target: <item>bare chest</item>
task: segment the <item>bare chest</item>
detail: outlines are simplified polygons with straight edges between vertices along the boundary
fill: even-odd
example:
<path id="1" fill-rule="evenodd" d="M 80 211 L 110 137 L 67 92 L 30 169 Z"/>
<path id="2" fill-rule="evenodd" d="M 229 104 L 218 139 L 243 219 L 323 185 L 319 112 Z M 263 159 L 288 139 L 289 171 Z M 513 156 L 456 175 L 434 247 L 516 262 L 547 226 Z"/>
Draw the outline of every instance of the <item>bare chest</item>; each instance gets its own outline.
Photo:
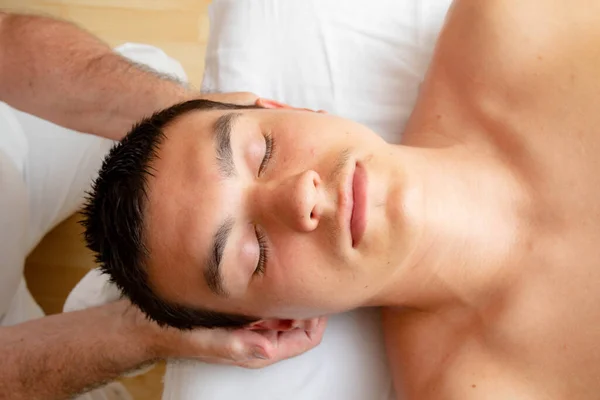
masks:
<path id="1" fill-rule="evenodd" d="M 572 27 L 568 32 L 574 39 L 560 51 L 556 51 L 558 38 L 564 38 L 566 29 L 539 39 L 520 34 L 531 30 L 495 29 L 508 21 L 514 26 L 514 15 L 506 19 L 497 9 L 490 13 L 476 36 L 462 32 L 480 20 L 466 22 L 467 12 L 458 3 L 441 38 L 426 81 L 404 136 L 403 144 L 427 147 L 440 147 L 457 144 L 470 146 L 473 152 L 501 158 L 511 169 L 531 196 L 531 203 L 523 217 L 533 234 L 525 245 L 528 250 L 519 265 L 512 266 L 517 273 L 510 291 L 496 306 L 476 314 L 453 312 L 432 316 L 386 311 L 384 316 L 387 348 L 398 391 L 410 399 L 596 399 L 600 390 L 600 82 L 597 71 L 600 61 L 582 40 L 575 40 L 578 31 Z M 503 11 L 514 13 L 513 6 Z"/>
<path id="2" fill-rule="evenodd" d="M 595 399 L 600 389 L 600 270 L 596 261 L 587 261 L 582 257 L 563 264 L 562 258 L 554 265 L 530 269 L 521 280 L 515 281 L 515 290 L 495 309 L 483 314 L 473 315 L 468 312 L 451 312 L 434 316 L 403 314 L 388 310 L 383 314 L 388 353 L 397 391 L 405 394 L 406 399 L 565 399 Z"/>

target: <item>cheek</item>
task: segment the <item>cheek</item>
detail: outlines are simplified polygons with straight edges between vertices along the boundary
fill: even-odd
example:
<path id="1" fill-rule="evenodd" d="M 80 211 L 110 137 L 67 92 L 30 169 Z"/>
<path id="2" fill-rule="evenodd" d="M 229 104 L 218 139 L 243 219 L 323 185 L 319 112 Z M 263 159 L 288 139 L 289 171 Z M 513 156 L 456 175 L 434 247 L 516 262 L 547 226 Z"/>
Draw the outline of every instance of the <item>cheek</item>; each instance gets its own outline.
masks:
<path id="1" fill-rule="evenodd" d="M 320 153 L 334 146 L 335 140 L 331 135 L 327 135 L 321 127 L 314 128 L 301 126 L 293 129 L 289 129 L 273 130 L 278 133 L 274 137 L 280 158 L 282 163 L 297 161 L 305 162 L 308 159 L 318 157 Z"/>
<path id="2" fill-rule="evenodd" d="M 329 264 L 319 256 L 320 250 L 316 244 L 307 238 L 299 238 L 288 240 L 278 239 L 272 246 L 277 250 L 272 252 L 272 273 L 269 278 L 273 294 L 286 301 L 309 299 L 321 292 L 324 282 L 330 281 L 335 277 L 331 276 L 332 270 L 325 267 Z"/>
<path id="3" fill-rule="evenodd" d="M 314 164 L 319 160 L 321 153 L 326 146 L 319 147 L 316 143 L 299 141 L 294 142 L 289 141 L 278 146 L 277 165 L 278 169 L 288 170 L 293 170 L 310 168 L 314 168 Z"/>
<path id="4" fill-rule="evenodd" d="M 268 315 L 283 318 L 308 318 L 346 310 L 346 306 L 352 297 L 352 276 L 347 273 L 342 266 L 323 254 L 317 243 L 299 238 L 284 241 L 280 238 L 272 245 L 277 246 L 277 250 L 272 252 L 270 261 L 272 263 L 260 289 L 258 304 L 259 309 Z"/>

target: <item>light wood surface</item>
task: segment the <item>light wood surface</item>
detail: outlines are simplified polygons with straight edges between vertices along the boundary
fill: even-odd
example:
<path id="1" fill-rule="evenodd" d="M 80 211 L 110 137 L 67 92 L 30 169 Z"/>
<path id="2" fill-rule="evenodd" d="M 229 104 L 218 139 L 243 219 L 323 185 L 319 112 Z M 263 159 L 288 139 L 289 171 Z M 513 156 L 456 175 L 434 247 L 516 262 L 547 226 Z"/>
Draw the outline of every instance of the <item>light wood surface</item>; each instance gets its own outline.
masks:
<path id="1" fill-rule="evenodd" d="M 73 21 L 113 46 L 128 42 L 138 42 L 150 44 L 160 47 L 168 54 L 181 62 L 193 85 L 199 88 L 204 68 L 204 59 L 208 34 L 208 5 L 211 0 L 0 0 L 0 9 L 45 14 Z M 67 294 L 94 264 L 93 259 L 81 241 L 81 228 L 77 225 L 78 216 L 74 215 L 50 232 L 29 257 L 26 264 L 26 278 L 31 291 L 46 313 L 60 312 Z M 122 379 L 136 400 L 157 400 L 161 398 L 164 364 L 140 377 Z"/>

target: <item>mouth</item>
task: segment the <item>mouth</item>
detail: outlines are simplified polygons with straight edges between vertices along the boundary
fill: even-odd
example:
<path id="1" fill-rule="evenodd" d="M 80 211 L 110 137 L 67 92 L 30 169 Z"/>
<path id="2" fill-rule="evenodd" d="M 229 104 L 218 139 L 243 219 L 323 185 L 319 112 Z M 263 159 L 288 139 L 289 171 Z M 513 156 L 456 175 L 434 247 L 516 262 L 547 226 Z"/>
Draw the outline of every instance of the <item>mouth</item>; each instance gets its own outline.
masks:
<path id="1" fill-rule="evenodd" d="M 354 174 L 352 187 L 353 191 L 353 201 L 350 228 L 352 239 L 352 247 L 356 248 L 359 244 L 365 232 L 367 223 L 367 186 L 368 182 L 366 170 L 362 164 L 358 163 L 357 162 Z"/>

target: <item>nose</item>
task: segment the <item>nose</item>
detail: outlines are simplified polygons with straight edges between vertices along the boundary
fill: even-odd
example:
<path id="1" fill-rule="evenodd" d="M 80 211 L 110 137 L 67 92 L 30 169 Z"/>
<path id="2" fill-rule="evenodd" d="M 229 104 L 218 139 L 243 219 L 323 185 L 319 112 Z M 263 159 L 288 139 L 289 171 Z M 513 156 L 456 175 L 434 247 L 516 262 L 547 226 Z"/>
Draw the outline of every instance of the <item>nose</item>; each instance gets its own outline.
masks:
<path id="1" fill-rule="evenodd" d="M 280 182 L 276 182 L 268 195 L 270 206 L 271 206 L 269 211 L 275 219 L 281 221 L 291 229 L 303 232 L 310 232 L 317 228 L 320 219 L 319 200 L 319 196 L 321 181 L 319 174 L 312 170 L 308 170 L 299 174 L 291 176 Z"/>

